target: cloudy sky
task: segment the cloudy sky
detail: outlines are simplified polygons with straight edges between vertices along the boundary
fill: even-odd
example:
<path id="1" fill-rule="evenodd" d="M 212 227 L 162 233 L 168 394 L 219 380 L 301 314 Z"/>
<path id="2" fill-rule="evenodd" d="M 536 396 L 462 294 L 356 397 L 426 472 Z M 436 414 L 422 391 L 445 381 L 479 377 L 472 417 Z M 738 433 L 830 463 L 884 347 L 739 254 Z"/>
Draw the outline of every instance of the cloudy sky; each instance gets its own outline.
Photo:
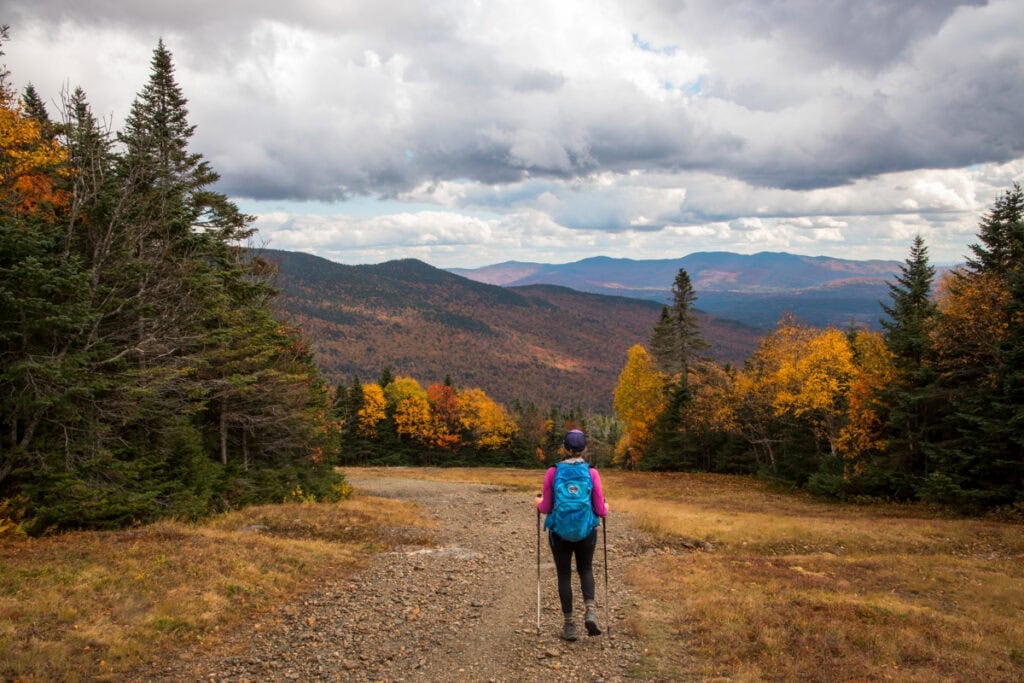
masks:
<path id="1" fill-rule="evenodd" d="M 684 0 L 289 0 L 178 0 L 5 0 L 0 21 L 12 27 L 4 59 L 18 88 L 31 81 L 45 99 L 56 104 L 63 88 L 83 86 L 96 112 L 118 127 L 148 75 L 151 52 L 161 37 L 172 52 L 196 131 L 193 144 L 223 176 L 218 187 L 256 217 L 260 241 L 274 248 L 305 251 L 346 263 L 374 263 L 411 256 L 441 267 L 473 267 L 512 259 L 563 263 L 594 255 L 662 258 L 709 250 L 776 251 L 855 258 L 905 258 L 913 235 L 922 234 L 936 263 L 958 262 L 974 239 L 979 217 L 1011 183 L 1024 181 L 1024 4 L 1018 0 Z"/>

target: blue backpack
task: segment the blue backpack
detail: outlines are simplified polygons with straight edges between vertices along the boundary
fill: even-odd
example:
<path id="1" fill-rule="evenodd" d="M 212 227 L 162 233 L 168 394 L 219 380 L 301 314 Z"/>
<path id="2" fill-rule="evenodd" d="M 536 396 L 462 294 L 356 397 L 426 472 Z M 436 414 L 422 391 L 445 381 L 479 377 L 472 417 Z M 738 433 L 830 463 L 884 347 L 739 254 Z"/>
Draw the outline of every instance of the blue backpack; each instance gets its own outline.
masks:
<path id="1" fill-rule="evenodd" d="M 561 462 L 557 464 L 553 485 L 554 503 L 552 511 L 546 518 L 544 528 L 549 529 L 566 541 L 575 542 L 585 539 L 599 524 L 598 518 L 593 511 L 591 497 L 593 485 L 588 464 L 584 462 Z"/>

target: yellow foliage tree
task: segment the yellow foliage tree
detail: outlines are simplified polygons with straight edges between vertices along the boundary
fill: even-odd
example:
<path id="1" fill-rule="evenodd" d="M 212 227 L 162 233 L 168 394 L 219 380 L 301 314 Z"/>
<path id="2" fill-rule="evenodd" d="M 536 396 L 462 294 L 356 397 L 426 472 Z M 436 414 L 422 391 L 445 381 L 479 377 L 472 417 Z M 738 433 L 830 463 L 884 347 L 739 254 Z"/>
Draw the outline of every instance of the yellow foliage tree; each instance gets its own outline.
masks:
<path id="1" fill-rule="evenodd" d="M 628 350 L 626 363 L 620 375 L 614 393 L 614 410 L 625 426 L 624 433 L 616 447 L 614 461 L 633 468 L 642 457 L 649 444 L 653 427 L 665 406 L 665 375 L 655 369 L 652 358 L 645 348 L 638 344 Z"/>
<path id="2" fill-rule="evenodd" d="M 773 388 L 768 381 L 769 374 L 761 373 L 755 368 L 736 374 L 729 389 L 731 402 L 736 419 L 735 427 L 739 434 L 752 446 L 759 465 L 768 465 L 774 470 L 778 463 L 775 447 L 782 441 L 777 432 L 777 422 L 773 402 Z"/>
<path id="3" fill-rule="evenodd" d="M 862 463 L 858 460 L 868 454 L 886 449 L 886 442 L 882 435 L 883 425 L 876 401 L 879 392 L 894 380 L 896 373 L 892 354 L 880 333 L 871 331 L 859 331 L 854 338 L 852 346 L 855 362 L 855 370 L 849 385 L 846 422 L 840 431 L 837 447 L 846 459 L 852 461 L 854 473 L 861 473 Z"/>
<path id="4" fill-rule="evenodd" d="M 427 446 L 434 446 L 439 427 L 431 409 L 427 393 L 416 379 L 409 377 L 398 377 L 383 389 L 387 408 L 391 411 L 394 417 L 396 432 L 399 438 L 407 437 Z"/>
<path id="5" fill-rule="evenodd" d="M 363 402 L 357 413 L 358 422 L 357 431 L 360 437 L 372 439 L 378 436 L 378 424 L 386 418 L 386 403 L 383 390 L 378 384 L 366 384 L 362 386 L 363 392 Z"/>
<path id="6" fill-rule="evenodd" d="M 426 400 L 427 396 L 425 391 L 416 379 L 410 377 L 400 376 L 395 378 L 384 387 L 384 395 L 386 402 L 387 409 L 394 412 L 402 402 L 412 396 L 421 396 Z"/>
<path id="7" fill-rule="evenodd" d="M 772 467 L 777 465 L 775 447 L 780 441 L 778 418 L 806 419 L 820 439 L 828 442 L 831 455 L 839 454 L 840 435 L 846 424 L 849 387 L 856 372 L 852 347 L 845 334 L 835 329 L 821 331 L 801 325 L 791 318 L 784 318 L 773 332 L 763 339 L 744 372 L 738 374 L 732 388 L 741 433 L 758 451 L 766 454 Z"/>
<path id="8" fill-rule="evenodd" d="M 815 335 L 794 349 L 794 355 L 778 368 L 780 390 L 776 395 L 774 401 L 777 414 L 790 413 L 797 417 L 808 417 L 819 437 L 827 441 L 833 456 L 838 454 L 839 435 L 845 423 L 846 413 L 846 399 L 851 381 L 856 371 L 853 361 L 853 351 L 845 334 L 837 329 L 829 329 Z"/>
<path id="9" fill-rule="evenodd" d="M 517 433 L 518 427 L 505 408 L 491 399 L 483 390 L 473 388 L 458 392 L 458 397 L 463 428 L 471 435 L 477 448 L 483 450 L 495 449 L 508 445 Z"/>
<path id="10" fill-rule="evenodd" d="M 437 426 L 425 393 L 419 394 L 411 394 L 402 399 L 395 408 L 394 417 L 396 432 L 400 438 L 406 436 L 424 445 L 431 446 L 435 444 L 437 433 Z"/>

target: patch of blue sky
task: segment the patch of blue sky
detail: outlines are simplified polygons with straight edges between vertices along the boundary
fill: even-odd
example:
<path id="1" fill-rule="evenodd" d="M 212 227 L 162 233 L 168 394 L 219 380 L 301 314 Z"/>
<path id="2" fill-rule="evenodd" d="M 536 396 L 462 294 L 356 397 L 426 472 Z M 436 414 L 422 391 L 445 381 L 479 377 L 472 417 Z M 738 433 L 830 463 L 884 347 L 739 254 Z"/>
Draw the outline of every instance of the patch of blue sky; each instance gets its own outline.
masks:
<path id="1" fill-rule="evenodd" d="M 680 89 L 684 94 L 691 97 L 699 95 L 703 90 L 705 80 L 703 74 L 697 78 L 697 80 L 685 85 L 681 86 Z"/>
<path id="2" fill-rule="evenodd" d="M 632 33 L 632 45 L 643 51 L 666 56 L 674 56 L 678 50 L 678 46 L 674 45 L 670 45 L 663 47 L 655 47 L 650 43 L 641 39 L 637 33 Z"/>
<path id="3" fill-rule="evenodd" d="M 688 83 L 678 84 L 668 81 L 662 81 L 662 88 L 666 91 L 679 91 L 684 95 L 691 98 L 701 94 L 704 86 L 704 76 L 702 75 L 696 80 Z"/>

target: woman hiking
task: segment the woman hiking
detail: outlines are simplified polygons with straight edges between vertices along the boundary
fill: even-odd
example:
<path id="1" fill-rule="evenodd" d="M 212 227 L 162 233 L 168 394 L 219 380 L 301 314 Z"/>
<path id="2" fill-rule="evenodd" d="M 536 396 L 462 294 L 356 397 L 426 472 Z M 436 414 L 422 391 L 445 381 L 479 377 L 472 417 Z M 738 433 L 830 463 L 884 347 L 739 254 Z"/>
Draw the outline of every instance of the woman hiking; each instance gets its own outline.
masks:
<path id="1" fill-rule="evenodd" d="M 537 502 L 537 510 L 546 515 L 545 523 L 557 573 L 559 596 L 564 622 L 560 637 L 568 642 L 577 640 L 577 629 L 573 618 L 572 559 L 574 555 L 585 606 L 584 624 L 590 636 L 601 634 L 595 602 L 595 584 L 592 563 L 597 541 L 597 529 L 608 511 L 598 470 L 588 465 L 582 456 L 586 446 L 586 438 L 582 431 L 573 429 L 567 433 L 564 440 L 564 455 L 562 461 L 546 471 L 542 493 Z"/>

